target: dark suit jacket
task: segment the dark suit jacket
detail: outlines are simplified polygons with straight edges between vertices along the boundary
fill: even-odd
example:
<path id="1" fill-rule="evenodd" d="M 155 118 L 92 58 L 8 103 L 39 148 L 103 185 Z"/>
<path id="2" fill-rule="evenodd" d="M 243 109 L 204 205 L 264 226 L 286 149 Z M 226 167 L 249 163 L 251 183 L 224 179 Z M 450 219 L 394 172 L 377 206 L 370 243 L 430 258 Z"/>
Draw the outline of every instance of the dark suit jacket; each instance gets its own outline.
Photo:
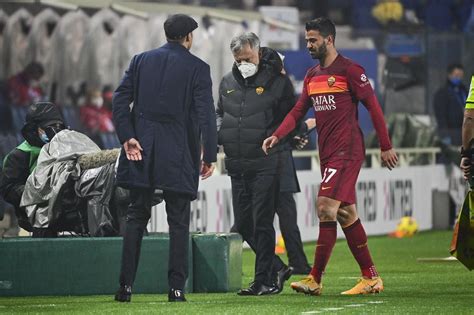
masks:
<path id="1" fill-rule="evenodd" d="M 149 187 L 188 194 L 194 199 L 197 193 L 201 158 L 201 140 L 203 148 L 203 160 L 208 163 L 216 161 L 217 147 L 216 121 L 212 95 L 212 85 L 209 66 L 200 59 L 193 55 L 182 45 L 175 43 L 168 43 L 161 47 L 135 56 L 113 96 L 113 118 L 119 139 L 122 144 L 131 138 L 138 139 L 143 149 L 143 161 L 128 161 L 122 149 L 117 175 L 118 184 L 126 188 L 139 187 Z M 133 110 L 130 110 L 130 105 L 133 101 Z"/>

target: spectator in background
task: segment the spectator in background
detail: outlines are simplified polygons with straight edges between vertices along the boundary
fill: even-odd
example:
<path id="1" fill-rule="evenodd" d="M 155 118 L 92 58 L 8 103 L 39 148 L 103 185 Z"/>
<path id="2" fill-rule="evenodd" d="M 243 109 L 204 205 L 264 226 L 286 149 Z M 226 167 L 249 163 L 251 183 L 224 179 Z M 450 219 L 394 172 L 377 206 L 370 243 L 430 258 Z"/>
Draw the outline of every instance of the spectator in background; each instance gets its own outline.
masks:
<path id="1" fill-rule="evenodd" d="M 16 106 L 28 106 L 36 102 L 44 100 L 45 96 L 40 84 L 40 80 L 44 74 L 44 68 L 39 62 L 32 62 L 27 65 L 25 69 L 21 72 L 8 79 L 7 86 L 10 102 Z"/>
<path id="2" fill-rule="evenodd" d="M 86 128 L 89 131 L 93 134 L 111 132 L 115 132 L 114 126 L 112 122 L 112 113 L 110 109 L 104 106 L 104 99 L 102 94 L 100 90 L 92 90 L 88 92 L 88 93 L 85 105 L 80 108 L 80 118 L 82 123 Z"/>
<path id="3" fill-rule="evenodd" d="M 450 144 L 459 145 L 461 137 L 461 128 L 463 120 L 464 107 L 467 96 L 467 90 L 462 81 L 464 74 L 463 66 L 460 64 L 450 64 L 447 69 L 447 81 L 436 93 L 434 99 L 434 110 L 440 139 L 446 144 Z"/>
<path id="4" fill-rule="evenodd" d="M 112 87 L 107 85 L 107 86 L 104 87 L 102 91 L 102 95 L 104 102 L 104 108 L 111 110 L 112 110 L 113 88 L 112 90 Z"/>

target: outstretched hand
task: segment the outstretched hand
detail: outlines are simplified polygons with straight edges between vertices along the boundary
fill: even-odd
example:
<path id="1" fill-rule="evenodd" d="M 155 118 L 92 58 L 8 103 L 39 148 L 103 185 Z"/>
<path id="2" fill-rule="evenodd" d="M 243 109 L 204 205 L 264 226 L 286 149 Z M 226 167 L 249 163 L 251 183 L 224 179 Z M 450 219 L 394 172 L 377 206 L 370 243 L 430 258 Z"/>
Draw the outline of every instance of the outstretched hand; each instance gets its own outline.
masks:
<path id="1" fill-rule="evenodd" d="M 140 144 L 135 138 L 131 138 L 123 144 L 126 155 L 128 160 L 134 161 L 138 161 L 142 160 L 142 156 L 141 151 L 143 151 L 143 150 Z"/>
<path id="2" fill-rule="evenodd" d="M 276 136 L 271 136 L 267 138 L 266 138 L 263 143 L 262 146 L 262 150 L 266 153 L 264 154 L 268 155 L 268 150 L 272 148 L 278 144 L 279 140 Z"/>
<path id="3" fill-rule="evenodd" d="M 396 150 L 391 149 L 390 150 L 382 151 L 381 154 L 382 166 L 386 167 L 390 170 L 392 170 L 396 166 L 398 161 L 398 157 L 395 151 Z"/>

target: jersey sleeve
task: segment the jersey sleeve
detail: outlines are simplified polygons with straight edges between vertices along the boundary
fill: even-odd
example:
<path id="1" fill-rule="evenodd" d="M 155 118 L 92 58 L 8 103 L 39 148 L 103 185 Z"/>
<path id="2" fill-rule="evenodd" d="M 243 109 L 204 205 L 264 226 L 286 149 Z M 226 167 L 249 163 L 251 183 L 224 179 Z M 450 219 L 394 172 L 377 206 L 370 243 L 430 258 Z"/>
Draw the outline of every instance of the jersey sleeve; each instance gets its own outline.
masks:
<path id="1" fill-rule="evenodd" d="M 469 93 L 466 102 L 465 108 L 468 109 L 474 109 L 474 74 L 471 79 L 471 85 L 470 83 Z"/>
<path id="2" fill-rule="evenodd" d="M 307 91 L 308 73 L 304 80 L 303 89 L 301 94 L 296 104 L 290 112 L 286 116 L 284 120 L 273 134 L 275 136 L 280 139 L 286 136 L 296 128 L 298 121 L 302 119 L 306 114 L 306 113 L 311 106 L 310 98 Z"/>
<path id="3" fill-rule="evenodd" d="M 364 68 L 357 64 L 353 64 L 348 67 L 347 72 L 347 78 L 348 82 L 351 92 L 356 99 L 359 100 L 365 99 L 375 93 L 366 74 Z"/>

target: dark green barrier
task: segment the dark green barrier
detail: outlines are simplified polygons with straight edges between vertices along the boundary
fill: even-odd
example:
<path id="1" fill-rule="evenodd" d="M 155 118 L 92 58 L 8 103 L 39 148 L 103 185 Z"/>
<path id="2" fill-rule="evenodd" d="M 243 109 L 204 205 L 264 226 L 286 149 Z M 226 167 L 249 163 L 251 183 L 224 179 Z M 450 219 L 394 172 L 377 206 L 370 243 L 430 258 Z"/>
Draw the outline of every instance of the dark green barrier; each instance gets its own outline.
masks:
<path id="1" fill-rule="evenodd" d="M 229 292 L 236 291 L 241 288 L 242 266 L 242 237 L 238 234 L 212 234 L 197 234 L 193 235 L 194 285 L 194 292 Z"/>
<path id="2" fill-rule="evenodd" d="M 0 296 L 68 295 L 113 294 L 118 287 L 118 281 L 120 265 L 122 244 L 122 238 L 73 238 L 41 239 L 21 238 L 0 240 Z M 169 239 L 168 234 L 158 234 L 144 238 L 141 250 L 141 257 L 133 293 L 166 293 L 168 289 L 167 276 Z M 193 282 L 192 244 L 190 237 L 189 264 L 189 274 L 186 288 L 186 292 L 192 292 Z"/>

